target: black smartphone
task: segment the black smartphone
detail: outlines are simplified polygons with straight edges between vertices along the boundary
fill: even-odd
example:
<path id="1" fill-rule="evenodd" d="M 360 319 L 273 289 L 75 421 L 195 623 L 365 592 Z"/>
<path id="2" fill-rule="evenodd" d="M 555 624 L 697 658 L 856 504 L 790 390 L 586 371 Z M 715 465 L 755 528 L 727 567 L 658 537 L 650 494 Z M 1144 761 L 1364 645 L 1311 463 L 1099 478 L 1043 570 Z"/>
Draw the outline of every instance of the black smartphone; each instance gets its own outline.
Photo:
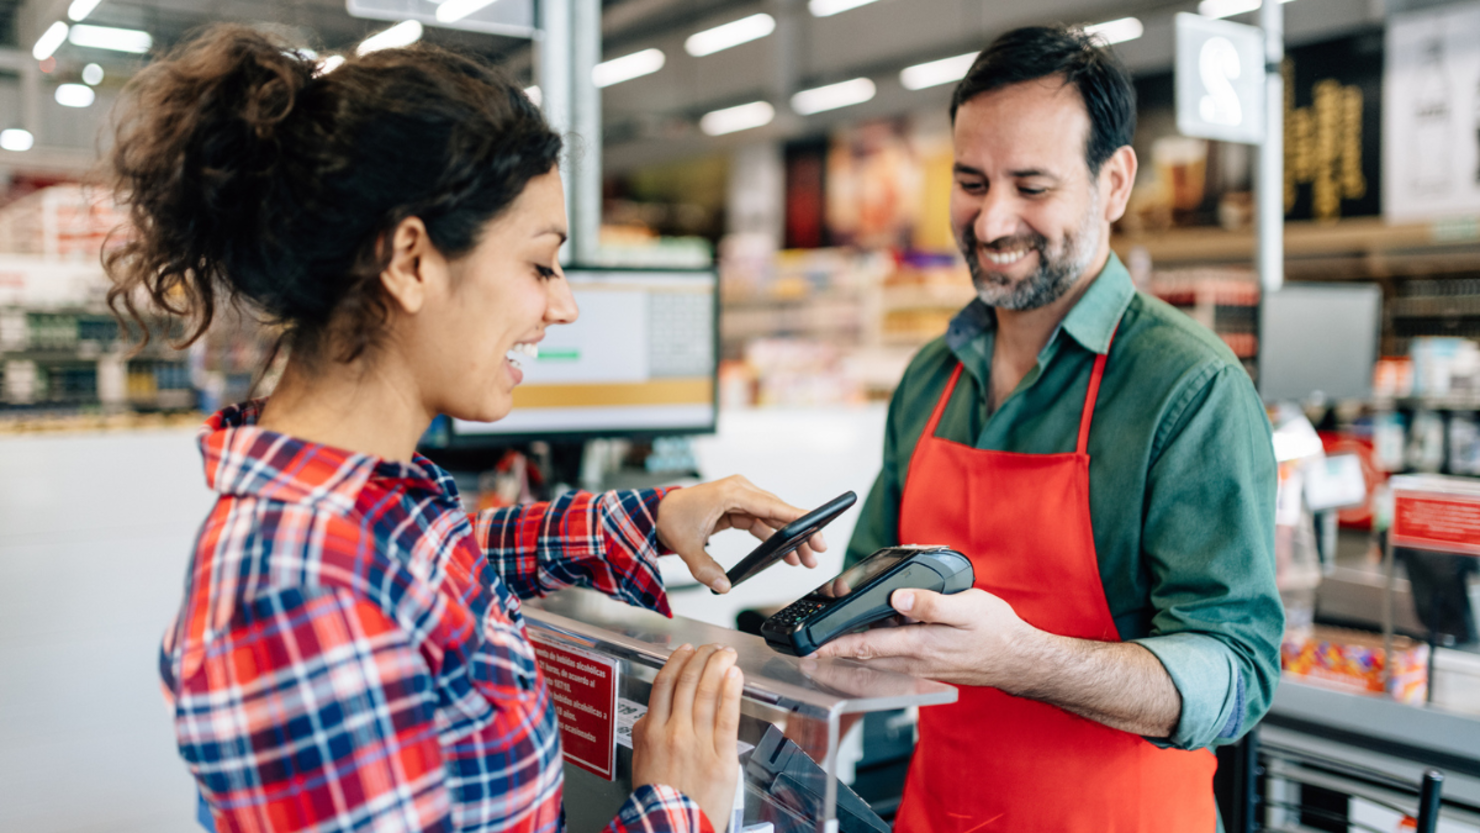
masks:
<path id="1" fill-rule="evenodd" d="M 848 491 L 811 512 L 781 528 L 727 572 L 726 576 L 732 588 L 776 563 L 803 544 L 813 535 L 856 502 L 857 497 L 854 492 Z"/>

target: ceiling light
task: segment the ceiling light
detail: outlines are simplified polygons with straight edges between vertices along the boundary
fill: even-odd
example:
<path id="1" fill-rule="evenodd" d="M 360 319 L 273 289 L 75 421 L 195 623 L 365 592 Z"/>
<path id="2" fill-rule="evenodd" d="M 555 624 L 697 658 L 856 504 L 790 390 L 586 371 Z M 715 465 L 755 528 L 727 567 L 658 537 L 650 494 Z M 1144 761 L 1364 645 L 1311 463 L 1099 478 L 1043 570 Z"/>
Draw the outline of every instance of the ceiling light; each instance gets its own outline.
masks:
<path id="1" fill-rule="evenodd" d="M 975 61 L 979 53 L 973 52 L 952 57 L 910 66 L 900 72 L 901 85 L 910 90 L 918 90 L 958 81 L 965 76 Z"/>
<path id="2" fill-rule="evenodd" d="M 67 10 L 67 16 L 74 21 L 80 21 L 86 18 L 101 2 L 101 0 L 73 0 Z"/>
<path id="3" fill-rule="evenodd" d="M 1218 19 L 1246 13 L 1258 10 L 1262 5 L 1261 0 L 1202 0 L 1198 7 L 1198 13 L 1203 16 Z M 1291 2 L 1293 0 L 1280 0 L 1281 4 Z"/>
<path id="4" fill-rule="evenodd" d="M 12 128 L 0 131 L 0 149 L 15 152 L 23 152 L 31 149 L 34 144 L 34 137 L 28 130 L 17 128 Z"/>
<path id="5" fill-rule="evenodd" d="M 341 55 L 330 55 L 319 62 L 316 69 L 316 75 L 322 76 L 333 71 L 345 62 L 345 57 Z"/>
<path id="6" fill-rule="evenodd" d="M 444 23 L 451 23 L 459 20 L 491 4 L 497 0 L 446 0 L 437 7 L 435 14 L 437 21 Z"/>
<path id="7" fill-rule="evenodd" d="M 651 48 L 598 64 L 592 70 L 592 81 L 599 89 L 656 72 L 664 66 L 666 58 L 662 50 Z"/>
<path id="8" fill-rule="evenodd" d="M 55 51 L 67 38 L 69 27 L 65 23 L 58 21 L 52 24 L 38 39 L 33 48 L 33 57 L 38 61 L 43 61 L 52 56 Z"/>
<path id="9" fill-rule="evenodd" d="M 873 98 L 876 91 L 874 83 L 867 78 L 857 78 L 851 80 L 798 92 L 791 99 L 792 110 L 801 115 L 808 115 L 865 102 Z"/>
<path id="10" fill-rule="evenodd" d="M 56 102 L 63 106 L 75 108 L 84 108 L 92 105 L 96 97 L 92 88 L 83 84 L 68 83 L 59 85 L 56 90 L 55 95 Z"/>
<path id="11" fill-rule="evenodd" d="M 417 42 L 423 36 L 423 26 L 418 20 L 407 20 L 369 37 L 362 41 L 356 49 L 357 54 L 363 55 L 383 49 L 405 47 Z"/>
<path id="12" fill-rule="evenodd" d="M 1127 17 L 1085 27 L 1084 32 L 1102 44 L 1107 45 L 1134 40 L 1141 37 L 1144 31 L 1143 25 L 1139 19 L 1132 17 Z"/>
<path id="13" fill-rule="evenodd" d="M 774 117 L 774 107 L 763 100 L 706 113 L 700 120 L 700 129 L 709 136 L 717 136 L 770 124 Z"/>
<path id="14" fill-rule="evenodd" d="M 95 63 L 89 63 L 82 69 L 82 79 L 88 86 L 96 86 L 101 83 L 105 76 L 103 68 L 99 65 Z"/>
<path id="15" fill-rule="evenodd" d="M 152 38 L 147 32 L 140 30 L 78 24 L 72 26 L 68 34 L 68 40 L 75 45 L 138 54 L 147 53 L 152 47 Z"/>
<path id="16" fill-rule="evenodd" d="M 542 92 L 539 86 L 535 85 L 524 89 L 524 93 L 537 108 L 542 105 Z"/>
<path id="17" fill-rule="evenodd" d="M 702 57 L 751 41 L 765 37 L 774 31 L 776 24 L 774 17 L 765 13 L 759 13 L 696 33 L 685 40 L 685 49 L 691 56 Z"/>
<path id="18" fill-rule="evenodd" d="M 862 6 L 877 1 L 875 0 L 809 0 L 808 7 L 811 14 L 815 17 L 823 17 L 830 16 Z"/>

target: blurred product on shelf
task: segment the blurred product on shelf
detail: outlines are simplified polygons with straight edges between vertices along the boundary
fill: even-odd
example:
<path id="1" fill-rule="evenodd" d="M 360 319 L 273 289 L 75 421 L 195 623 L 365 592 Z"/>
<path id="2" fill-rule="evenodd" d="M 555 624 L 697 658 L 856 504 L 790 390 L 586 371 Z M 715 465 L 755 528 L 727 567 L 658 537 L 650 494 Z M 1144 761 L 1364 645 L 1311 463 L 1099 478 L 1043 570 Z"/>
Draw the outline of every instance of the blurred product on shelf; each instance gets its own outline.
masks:
<path id="1" fill-rule="evenodd" d="M 1403 636 L 1393 637 L 1391 674 L 1387 673 L 1383 636 L 1368 632 L 1313 625 L 1307 632 L 1289 631 L 1281 647 L 1282 670 L 1287 673 L 1336 688 L 1360 693 L 1383 694 L 1399 702 L 1418 705 L 1424 703 L 1427 695 L 1429 645 Z"/>
<path id="2" fill-rule="evenodd" d="M 126 216 L 107 190 L 78 184 L 60 184 L 39 190 L 0 207 L 0 253 L 38 255 L 46 258 L 74 260 L 96 263 L 104 245 L 119 245 L 127 236 L 119 230 L 126 221 Z"/>
<path id="3" fill-rule="evenodd" d="M 1468 338 L 1427 336 L 1412 338 L 1409 351 L 1412 370 L 1412 395 L 1423 397 L 1464 397 L 1475 398 L 1480 392 L 1480 346 Z"/>

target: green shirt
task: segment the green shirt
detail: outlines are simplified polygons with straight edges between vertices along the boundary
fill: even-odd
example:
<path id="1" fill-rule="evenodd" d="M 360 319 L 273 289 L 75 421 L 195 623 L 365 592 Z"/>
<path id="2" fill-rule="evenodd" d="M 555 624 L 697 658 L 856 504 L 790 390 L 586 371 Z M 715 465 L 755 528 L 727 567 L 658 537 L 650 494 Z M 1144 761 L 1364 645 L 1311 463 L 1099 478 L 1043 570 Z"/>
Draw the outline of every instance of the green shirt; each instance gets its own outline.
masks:
<path id="1" fill-rule="evenodd" d="M 904 482 L 915 445 L 958 360 L 965 369 L 943 416 L 936 436 L 982 449 L 1037 454 L 1073 452 L 1094 357 L 1108 349 L 1114 335 L 1090 434 L 1090 511 L 1101 579 L 1120 638 L 1141 644 L 1159 657 L 1181 694 L 1183 711 L 1174 734 L 1160 742 L 1183 749 L 1232 743 L 1267 712 L 1278 681 L 1284 616 L 1275 583 L 1274 526 L 1276 471 L 1268 419 L 1247 373 L 1219 337 L 1168 305 L 1136 291 L 1120 259 L 1114 255 L 1052 335 L 1033 368 L 994 413 L 988 411 L 987 393 L 995 331 L 995 313 L 976 300 L 954 318 L 946 335 L 927 344 L 912 361 L 894 395 L 887 421 L 882 471 L 865 503 L 848 551 L 848 564 L 882 547 L 898 544 L 898 515 Z"/>

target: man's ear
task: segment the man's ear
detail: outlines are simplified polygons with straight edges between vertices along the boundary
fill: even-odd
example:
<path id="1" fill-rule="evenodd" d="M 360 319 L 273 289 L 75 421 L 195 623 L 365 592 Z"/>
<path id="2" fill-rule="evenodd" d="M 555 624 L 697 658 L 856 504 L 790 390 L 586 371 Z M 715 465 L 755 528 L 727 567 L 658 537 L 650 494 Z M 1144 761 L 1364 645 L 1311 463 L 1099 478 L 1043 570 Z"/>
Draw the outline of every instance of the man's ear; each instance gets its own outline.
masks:
<path id="1" fill-rule="evenodd" d="M 1129 145 L 1119 147 L 1102 165 L 1098 178 L 1099 191 L 1105 196 L 1104 209 L 1104 218 L 1107 222 L 1114 223 L 1122 217 L 1126 209 L 1136 177 L 1138 162 L 1135 152 Z"/>
<path id="2" fill-rule="evenodd" d="M 392 303 L 408 314 L 417 314 L 427 302 L 431 281 L 435 279 L 437 270 L 445 266 L 445 262 L 430 240 L 426 227 L 419 217 L 409 217 L 401 222 L 390 235 L 391 254 L 389 263 L 380 276 L 382 284 Z"/>

